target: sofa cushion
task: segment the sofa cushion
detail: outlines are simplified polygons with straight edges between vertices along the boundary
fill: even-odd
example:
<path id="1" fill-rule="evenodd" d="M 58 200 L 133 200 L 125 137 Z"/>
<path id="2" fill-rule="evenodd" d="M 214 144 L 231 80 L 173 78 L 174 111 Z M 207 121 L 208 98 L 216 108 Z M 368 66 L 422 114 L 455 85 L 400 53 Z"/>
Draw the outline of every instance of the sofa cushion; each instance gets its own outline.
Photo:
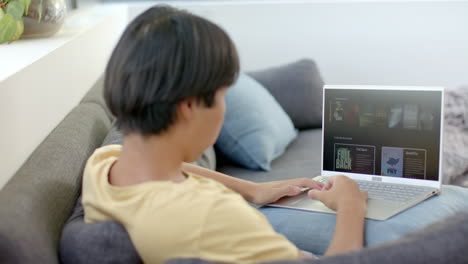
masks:
<path id="1" fill-rule="evenodd" d="M 0 252 L 8 252 L 7 260 L 2 260 L 1 263 L 59 263 L 57 256 L 57 249 L 62 228 L 67 218 L 70 214 L 81 186 L 81 176 L 86 159 L 102 141 L 110 126 L 110 121 L 103 109 L 98 104 L 81 104 L 71 111 L 36 149 L 0 192 L 0 236 L 3 243 L 0 243 Z"/>
<path id="2" fill-rule="evenodd" d="M 404 264 L 443 264 L 447 263 L 454 264 L 463 264 L 468 263 L 468 254 L 465 253 L 468 246 L 468 212 L 458 214 L 431 225 L 421 230 L 406 236 L 396 241 L 372 247 L 357 251 L 315 259 L 288 261 L 284 261 L 266 262 L 270 264 L 304 264 L 308 263 L 319 264 L 391 264 L 395 263 Z M 210 264 L 211 262 L 198 259 L 175 259 L 167 262 L 167 264 Z"/>
<path id="3" fill-rule="evenodd" d="M 237 178 L 258 182 L 290 179 L 302 177 L 313 177 L 319 175 L 321 170 L 321 142 L 322 138 L 320 129 L 312 129 L 300 131 L 296 140 L 292 142 L 283 155 L 272 162 L 271 165 L 272 170 L 267 172 L 261 171 L 254 171 L 239 167 L 225 159 L 221 158 L 221 162 L 219 154 L 217 157 L 219 167 L 218 165 L 217 170 L 228 175 L 234 176 Z"/>
<path id="4" fill-rule="evenodd" d="M 322 114 L 323 88 L 324 83 L 317 67 L 313 60 L 307 59 L 303 59 L 296 62 L 281 66 L 247 73 L 268 89 L 269 92 L 273 95 L 292 120 L 296 128 L 300 129 L 315 128 L 321 127 Z"/>
<path id="5" fill-rule="evenodd" d="M 282 154 L 286 148 L 295 138 L 297 134 L 291 120 L 271 94 L 260 84 L 250 77 L 244 74 L 240 74 L 239 78 L 233 86 L 228 89 L 225 99 L 226 101 L 226 110 L 225 119 L 216 144 L 217 149 L 230 159 L 247 168 L 253 169 L 270 170 L 270 162 Z"/>
<path id="6" fill-rule="evenodd" d="M 103 73 L 85 95 L 82 99 L 80 103 L 94 103 L 100 105 L 106 112 L 111 121 L 115 118 L 114 117 L 108 108 L 106 104 L 103 96 L 104 86 L 104 75 Z"/>

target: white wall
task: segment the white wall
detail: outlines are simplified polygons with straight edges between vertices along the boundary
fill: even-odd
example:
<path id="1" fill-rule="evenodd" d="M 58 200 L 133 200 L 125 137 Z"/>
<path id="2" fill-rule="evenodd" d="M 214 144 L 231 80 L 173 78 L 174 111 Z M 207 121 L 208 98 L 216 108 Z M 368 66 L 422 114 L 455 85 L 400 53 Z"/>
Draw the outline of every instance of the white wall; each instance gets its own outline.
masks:
<path id="1" fill-rule="evenodd" d="M 354 84 L 419 85 L 455 86 L 468 83 L 468 1 L 377 1 L 332 0 L 334 1 L 283 1 L 247 3 L 249 1 L 216 3 L 170 2 L 206 17 L 220 24 L 227 30 L 238 46 L 244 70 L 258 69 L 291 61 L 304 57 L 312 58 L 316 60 L 327 83 Z M 141 3 L 130 6 L 130 18 L 134 16 L 155 3 Z"/>

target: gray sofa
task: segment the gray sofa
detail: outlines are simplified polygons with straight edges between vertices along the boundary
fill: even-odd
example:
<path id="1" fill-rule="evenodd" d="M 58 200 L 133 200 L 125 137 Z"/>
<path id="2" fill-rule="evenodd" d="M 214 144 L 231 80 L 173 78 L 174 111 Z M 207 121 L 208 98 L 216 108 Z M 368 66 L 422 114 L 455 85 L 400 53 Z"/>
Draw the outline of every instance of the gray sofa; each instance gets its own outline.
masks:
<path id="1" fill-rule="evenodd" d="M 82 172 L 86 161 L 93 151 L 102 144 L 111 127 L 113 118 L 107 109 L 102 97 L 102 80 L 99 80 L 93 88 L 86 94 L 82 100 L 63 120 L 38 147 L 0 192 L 0 263 L 60 263 L 58 249 L 62 230 L 74 207 L 80 192 Z M 271 172 L 254 172 L 240 168 L 219 158 L 218 170 L 237 177 L 257 181 L 266 181 L 280 179 L 311 176 L 320 173 L 320 160 L 321 134 L 320 129 L 308 129 L 300 132 L 299 136 L 290 146 L 285 154 L 273 162 Z M 448 246 L 437 257 L 457 255 L 454 263 L 467 263 L 467 255 L 460 255 L 460 247 L 468 248 L 468 228 L 457 228 L 458 240 L 456 244 L 447 244 L 445 240 L 434 240 L 437 245 L 442 244 Z M 320 263 L 345 263 L 352 260 L 356 263 L 371 263 L 365 259 L 375 259 L 389 251 L 385 247 L 355 253 L 340 259 L 321 260 Z M 396 252 L 401 251 L 401 261 L 412 252 L 405 251 L 405 243 L 412 243 L 403 240 L 390 247 Z M 461 215 L 451 221 L 455 223 L 467 221 L 468 215 Z M 120 239 L 116 238 L 113 242 L 119 244 Z M 182 260 L 190 262 L 199 260 Z M 174 260 L 176 264 L 180 260 Z"/>

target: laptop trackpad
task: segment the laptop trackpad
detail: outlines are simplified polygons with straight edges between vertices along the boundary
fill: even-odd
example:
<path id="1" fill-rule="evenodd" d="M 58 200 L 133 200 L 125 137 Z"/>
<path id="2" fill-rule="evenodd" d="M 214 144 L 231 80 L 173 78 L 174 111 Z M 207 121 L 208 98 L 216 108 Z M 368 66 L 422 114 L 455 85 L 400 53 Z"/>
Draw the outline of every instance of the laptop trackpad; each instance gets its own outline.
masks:
<path id="1" fill-rule="evenodd" d="M 268 206 L 281 207 L 302 210 L 319 212 L 330 213 L 336 214 L 336 212 L 330 209 L 321 202 L 320 201 L 309 198 L 306 193 L 297 196 L 291 197 L 285 197 Z M 366 218 L 378 220 L 384 220 L 395 214 L 400 211 L 402 206 L 398 203 L 394 203 L 383 200 L 379 200 L 369 199 L 368 202 Z"/>

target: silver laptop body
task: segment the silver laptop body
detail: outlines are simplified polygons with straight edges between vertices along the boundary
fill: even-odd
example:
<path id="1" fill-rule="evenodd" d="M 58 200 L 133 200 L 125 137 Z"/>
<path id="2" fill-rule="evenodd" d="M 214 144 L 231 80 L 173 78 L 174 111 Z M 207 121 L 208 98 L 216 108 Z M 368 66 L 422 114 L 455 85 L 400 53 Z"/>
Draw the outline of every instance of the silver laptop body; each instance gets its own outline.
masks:
<path id="1" fill-rule="evenodd" d="M 369 197 L 366 219 L 385 220 L 411 207 L 440 192 L 442 171 L 442 154 L 444 91 L 442 87 L 353 86 L 341 85 L 325 85 L 323 95 L 322 142 L 322 158 L 321 175 L 313 179 L 325 183 L 328 177 L 339 174 L 348 176 L 357 182 L 361 189 L 369 191 Z M 282 198 L 270 206 L 328 213 L 336 213 L 319 201 L 310 199 L 305 192 L 298 196 Z"/>

